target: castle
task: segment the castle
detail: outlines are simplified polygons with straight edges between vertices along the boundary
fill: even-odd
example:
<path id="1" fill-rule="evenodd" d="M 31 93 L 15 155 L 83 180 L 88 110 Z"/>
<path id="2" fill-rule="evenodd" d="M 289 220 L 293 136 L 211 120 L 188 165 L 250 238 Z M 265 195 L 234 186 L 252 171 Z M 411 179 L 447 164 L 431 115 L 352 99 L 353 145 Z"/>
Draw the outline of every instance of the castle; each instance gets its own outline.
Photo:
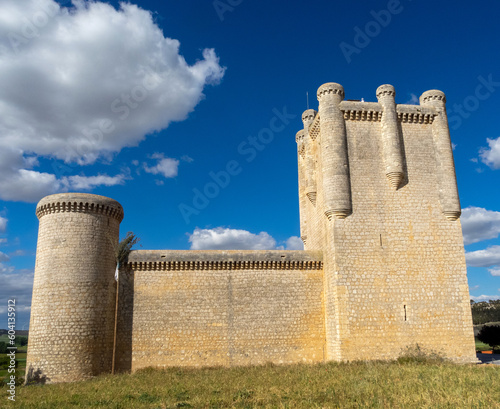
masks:
<path id="1" fill-rule="evenodd" d="M 35 211 L 40 222 L 33 293 L 27 363 L 27 379 L 37 374 L 50 382 L 77 381 L 102 373 L 132 371 L 145 367 L 237 365 L 383 359 L 395 359 L 405 347 L 417 344 L 458 362 L 476 362 L 460 216 L 461 212 L 445 105 L 445 94 L 434 89 L 420 96 L 420 105 L 395 104 L 395 88 L 384 84 L 376 90 L 377 102 L 345 101 L 343 86 L 329 82 L 318 89 L 319 110 L 306 109 L 302 117 L 304 127 L 297 135 L 301 235 L 305 251 L 179 251 L 133 250 L 115 282 L 115 258 L 111 242 L 118 240 L 120 223 L 124 215 L 121 205 L 112 199 L 89 194 L 69 193 L 47 196 L 39 202 Z"/>

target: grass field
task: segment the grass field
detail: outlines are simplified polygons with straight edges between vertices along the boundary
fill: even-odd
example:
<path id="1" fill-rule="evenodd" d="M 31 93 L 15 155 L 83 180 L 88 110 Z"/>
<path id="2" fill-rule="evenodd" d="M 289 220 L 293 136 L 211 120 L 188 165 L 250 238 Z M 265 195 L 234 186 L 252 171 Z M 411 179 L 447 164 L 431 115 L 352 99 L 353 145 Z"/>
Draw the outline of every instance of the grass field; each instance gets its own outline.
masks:
<path id="1" fill-rule="evenodd" d="M 457 365 L 439 362 L 420 362 L 409 360 L 403 363 L 393 362 L 365 362 L 280 366 L 269 365 L 253 367 L 190 369 L 171 368 L 166 370 L 146 369 L 130 375 L 101 376 L 88 381 L 76 383 L 18 387 L 16 402 L 8 407 L 41 409 L 90 408 L 140 409 L 145 408 L 311 408 L 474 408 L 500 408 L 500 367 L 492 365 Z M 6 391 L 2 395 L 6 400 Z"/>
<path id="2" fill-rule="evenodd" d="M 19 343 L 19 336 L 16 339 L 16 345 L 18 349 L 16 351 L 16 359 L 18 363 L 18 367 L 16 369 L 16 376 L 24 379 L 26 364 L 26 358 L 27 346 L 21 347 Z M 8 372 L 8 364 L 2 364 L 0 367 L 0 383 L 9 376 Z M 9 346 L 9 339 L 7 334 L 2 334 L 0 337 L 0 342 L 4 342 Z M 1 354 L 4 356 L 7 354 Z M 0 403 L 0 409 L 2 406 Z"/>

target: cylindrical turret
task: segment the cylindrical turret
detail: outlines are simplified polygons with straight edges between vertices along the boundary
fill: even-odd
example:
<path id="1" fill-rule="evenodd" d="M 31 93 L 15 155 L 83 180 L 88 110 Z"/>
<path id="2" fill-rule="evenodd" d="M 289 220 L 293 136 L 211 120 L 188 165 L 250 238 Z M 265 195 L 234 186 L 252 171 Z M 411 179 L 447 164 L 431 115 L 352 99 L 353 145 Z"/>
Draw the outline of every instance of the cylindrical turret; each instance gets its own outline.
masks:
<path id="1" fill-rule="evenodd" d="M 450 220 L 455 220 L 459 218 L 461 214 L 461 209 L 458 192 L 453 155 L 446 110 L 446 98 L 444 92 L 437 90 L 430 90 L 423 93 L 420 98 L 420 104 L 423 106 L 430 106 L 435 108 L 437 112 L 432 124 L 432 129 L 437 163 L 438 161 L 438 174 L 440 197 L 443 214 Z"/>
<path id="2" fill-rule="evenodd" d="M 314 145 L 314 141 L 309 133 L 309 128 L 316 116 L 317 110 L 309 109 L 302 113 L 302 119 L 304 127 L 304 137 L 305 159 L 305 192 L 310 201 L 315 205 L 317 193 L 316 175 L 315 172 L 315 160 L 314 156 L 315 152 Z"/>
<path id="3" fill-rule="evenodd" d="M 395 90 L 392 85 L 386 84 L 377 88 L 376 95 L 379 103 L 382 105 L 383 111 L 381 122 L 381 129 L 383 152 L 383 156 L 385 167 L 386 175 L 393 187 L 397 190 L 404 178 L 403 156 L 400 139 L 401 140 L 399 131 L 395 100 Z"/>
<path id="4" fill-rule="evenodd" d="M 36 214 L 39 219 L 39 229 L 32 303 L 26 373 L 26 380 L 40 380 L 48 382 L 61 382 L 82 380 L 99 374 L 111 371 L 113 347 L 115 298 L 116 287 L 114 278 L 115 262 L 114 244 L 119 241 L 119 225 L 124 216 L 122 206 L 114 200 L 101 196 L 77 193 L 65 193 L 45 197 L 37 205 Z"/>
<path id="5" fill-rule="evenodd" d="M 299 201 L 300 227 L 300 231 L 301 239 L 305 245 L 307 238 L 307 231 L 305 209 L 306 202 L 305 185 L 305 158 L 304 135 L 304 130 L 299 130 L 296 134 L 298 168 Z"/>
<path id="6" fill-rule="evenodd" d="M 323 188 L 325 207 L 325 213 L 330 220 L 334 216 L 337 218 L 344 218 L 352 212 L 352 207 L 350 185 L 350 178 L 348 158 L 346 131 L 344 117 L 339 105 L 344 98 L 344 90 L 342 86 L 336 83 L 327 83 L 318 88 L 317 95 L 319 103 L 321 145 L 322 176 L 323 178 Z"/>

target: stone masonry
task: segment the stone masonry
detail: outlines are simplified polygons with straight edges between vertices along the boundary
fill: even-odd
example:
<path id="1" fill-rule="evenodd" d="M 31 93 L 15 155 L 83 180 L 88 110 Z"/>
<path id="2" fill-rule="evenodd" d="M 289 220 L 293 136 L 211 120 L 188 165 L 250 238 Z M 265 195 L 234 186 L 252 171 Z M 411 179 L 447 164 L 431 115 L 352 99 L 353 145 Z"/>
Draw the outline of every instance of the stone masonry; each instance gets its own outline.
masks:
<path id="1" fill-rule="evenodd" d="M 101 196 L 74 193 L 49 196 L 41 200 L 36 209 L 40 222 L 27 362 L 27 378 L 44 377 L 49 382 L 76 381 L 107 372 L 132 371 L 144 367 L 236 365 L 381 359 L 394 359 L 408 346 L 420 345 L 457 362 L 475 362 L 475 351 L 460 218 L 460 205 L 445 107 L 446 99 L 442 91 L 427 91 L 420 97 L 420 105 L 395 104 L 395 88 L 384 84 L 376 91 L 377 102 L 345 101 L 343 86 L 329 82 L 318 89 L 319 110 L 306 110 L 302 116 L 304 128 L 297 133 L 300 222 L 305 251 L 133 251 L 115 283 L 113 242 L 117 242 L 123 211 L 118 202 Z"/>

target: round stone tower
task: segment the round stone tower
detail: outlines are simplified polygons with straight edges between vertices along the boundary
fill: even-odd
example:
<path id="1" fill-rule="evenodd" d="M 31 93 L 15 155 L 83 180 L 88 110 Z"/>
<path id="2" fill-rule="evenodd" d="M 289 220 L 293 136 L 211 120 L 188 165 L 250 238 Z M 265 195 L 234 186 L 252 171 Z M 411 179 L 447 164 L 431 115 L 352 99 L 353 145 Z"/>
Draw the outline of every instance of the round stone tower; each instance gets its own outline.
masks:
<path id="1" fill-rule="evenodd" d="M 115 260 L 113 244 L 119 241 L 119 227 L 124 215 L 122 207 L 117 201 L 103 196 L 78 193 L 64 193 L 45 197 L 37 204 L 36 213 L 39 220 L 39 229 L 31 313 L 29 341 L 27 358 L 26 381 L 63 382 L 86 379 L 101 373 L 110 372 L 112 365 L 116 287 L 114 278 Z"/>

